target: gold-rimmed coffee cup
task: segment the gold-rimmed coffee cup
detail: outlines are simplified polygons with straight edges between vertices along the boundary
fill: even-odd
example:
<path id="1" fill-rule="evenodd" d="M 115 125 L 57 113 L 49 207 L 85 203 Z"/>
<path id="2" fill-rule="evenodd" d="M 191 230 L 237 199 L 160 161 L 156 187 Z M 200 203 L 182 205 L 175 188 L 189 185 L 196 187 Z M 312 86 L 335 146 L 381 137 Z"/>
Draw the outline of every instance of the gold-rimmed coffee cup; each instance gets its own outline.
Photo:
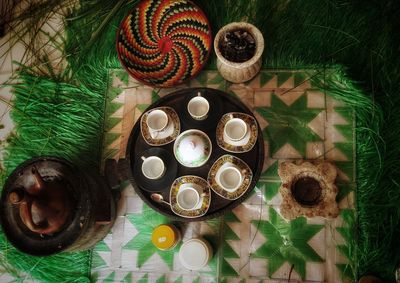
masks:
<path id="1" fill-rule="evenodd" d="M 162 159 L 156 156 L 152 156 L 146 157 L 142 156 L 141 158 L 143 162 L 141 167 L 142 173 L 145 177 L 152 180 L 156 180 L 161 178 L 164 174 L 166 170 L 165 164 L 164 163 Z"/>
<path id="2" fill-rule="evenodd" d="M 234 141 L 239 141 L 243 139 L 246 135 L 248 130 L 248 127 L 245 121 L 239 118 L 233 118 L 226 122 L 226 123 L 224 127 L 224 133 L 229 140 Z"/>
<path id="3" fill-rule="evenodd" d="M 199 193 L 195 188 L 191 187 L 184 187 L 179 190 L 179 191 L 177 195 L 177 203 L 181 209 L 186 210 L 191 210 L 195 209 L 198 205 L 201 199 L 201 195 Z"/>
<path id="4" fill-rule="evenodd" d="M 206 119 L 208 116 L 209 110 L 210 108 L 209 103 L 206 98 L 203 97 L 200 92 L 198 94 L 189 101 L 187 106 L 187 110 L 191 117 L 196 120 L 201 120 L 199 121 Z"/>
<path id="5" fill-rule="evenodd" d="M 233 165 L 229 165 L 229 166 L 220 169 L 216 176 L 216 181 L 219 186 L 223 189 L 229 192 L 233 192 L 237 190 L 242 184 L 244 179 L 243 173 L 237 167 Z"/>
<path id="6" fill-rule="evenodd" d="M 168 116 L 166 112 L 162 110 L 158 109 L 153 109 L 155 110 L 150 110 L 147 115 L 146 124 L 150 131 L 153 132 L 159 132 L 165 129 L 168 124 Z"/>

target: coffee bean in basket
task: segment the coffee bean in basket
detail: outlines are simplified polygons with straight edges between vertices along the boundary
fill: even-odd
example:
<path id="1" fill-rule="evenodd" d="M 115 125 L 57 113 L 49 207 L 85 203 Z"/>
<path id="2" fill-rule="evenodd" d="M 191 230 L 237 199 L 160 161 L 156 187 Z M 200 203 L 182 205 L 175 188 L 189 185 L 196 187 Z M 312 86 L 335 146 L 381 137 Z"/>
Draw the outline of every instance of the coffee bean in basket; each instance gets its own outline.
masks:
<path id="1" fill-rule="evenodd" d="M 253 57 L 255 53 L 256 45 L 254 37 L 250 33 L 243 29 L 236 29 L 238 30 L 227 31 L 224 35 L 222 39 L 219 43 L 219 48 L 223 57 L 230 61 L 239 63 L 247 61 Z"/>

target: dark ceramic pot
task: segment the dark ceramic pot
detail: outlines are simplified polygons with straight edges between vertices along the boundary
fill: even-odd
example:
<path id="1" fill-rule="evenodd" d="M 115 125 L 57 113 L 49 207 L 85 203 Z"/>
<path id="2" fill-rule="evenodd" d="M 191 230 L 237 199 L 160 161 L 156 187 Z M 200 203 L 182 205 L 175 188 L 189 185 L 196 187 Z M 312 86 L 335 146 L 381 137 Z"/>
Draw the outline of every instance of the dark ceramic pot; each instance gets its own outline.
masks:
<path id="1" fill-rule="evenodd" d="M 116 210 L 115 199 L 105 179 L 97 173 L 77 167 L 64 159 L 53 157 L 38 157 L 26 161 L 17 167 L 10 175 L 6 181 L 2 193 L 0 207 L 1 222 L 3 230 L 7 238 L 17 249 L 28 254 L 39 256 L 51 255 L 63 251 L 76 251 L 88 249 L 107 235 L 113 225 Z"/>

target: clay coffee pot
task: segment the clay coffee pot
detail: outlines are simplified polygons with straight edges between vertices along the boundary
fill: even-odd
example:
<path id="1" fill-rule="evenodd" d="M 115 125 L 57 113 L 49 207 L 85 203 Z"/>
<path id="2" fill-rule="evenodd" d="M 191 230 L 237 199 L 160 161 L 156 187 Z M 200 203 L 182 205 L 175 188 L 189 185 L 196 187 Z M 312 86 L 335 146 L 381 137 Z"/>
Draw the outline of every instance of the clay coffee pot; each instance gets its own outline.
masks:
<path id="1" fill-rule="evenodd" d="M 9 201 L 14 205 L 19 206 L 19 212 L 23 223 L 33 232 L 44 234 L 52 234 L 61 230 L 71 212 L 72 206 L 72 201 L 71 192 L 68 191 L 68 186 L 67 182 L 58 180 L 51 182 L 45 182 L 34 165 L 31 170 L 34 181 L 29 187 L 18 187 L 13 189 L 8 196 Z"/>
<path id="2" fill-rule="evenodd" d="M 92 168 L 80 167 L 64 159 L 56 157 L 36 157 L 21 163 L 8 177 L 2 190 L 0 205 L 0 216 L 2 228 L 9 242 L 22 252 L 38 256 L 44 256 L 66 251 L 70 252 L 89 249 L 108 234 L 114 222 L 116 214 L 116 203 L 119 193 L 119 186 L 118 179 L 112 173 L 107 179 L 98 172 Z M 106 162 L 106 173 L 108 167 L 114 168 Z"/>

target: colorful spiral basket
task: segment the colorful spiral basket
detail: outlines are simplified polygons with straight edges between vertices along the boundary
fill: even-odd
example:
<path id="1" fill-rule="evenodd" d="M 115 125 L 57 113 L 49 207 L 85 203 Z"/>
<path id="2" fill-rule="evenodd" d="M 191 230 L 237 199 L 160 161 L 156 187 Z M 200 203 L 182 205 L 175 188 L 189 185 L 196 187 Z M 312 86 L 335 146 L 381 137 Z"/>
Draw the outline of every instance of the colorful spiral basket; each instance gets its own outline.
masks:
<path id="1" fill-rule="evenodd" d="M 201 9 L 188 0 L 143 0 L 125 17 L 120 26 L 117 38 L 117 50 L 120 61 L 132 77 L 146 84 L 161 87 L 171 87 L 181 83 L 197 74 L 207 61 L 211 49 L 212 37 L 209 22 Z"/>

